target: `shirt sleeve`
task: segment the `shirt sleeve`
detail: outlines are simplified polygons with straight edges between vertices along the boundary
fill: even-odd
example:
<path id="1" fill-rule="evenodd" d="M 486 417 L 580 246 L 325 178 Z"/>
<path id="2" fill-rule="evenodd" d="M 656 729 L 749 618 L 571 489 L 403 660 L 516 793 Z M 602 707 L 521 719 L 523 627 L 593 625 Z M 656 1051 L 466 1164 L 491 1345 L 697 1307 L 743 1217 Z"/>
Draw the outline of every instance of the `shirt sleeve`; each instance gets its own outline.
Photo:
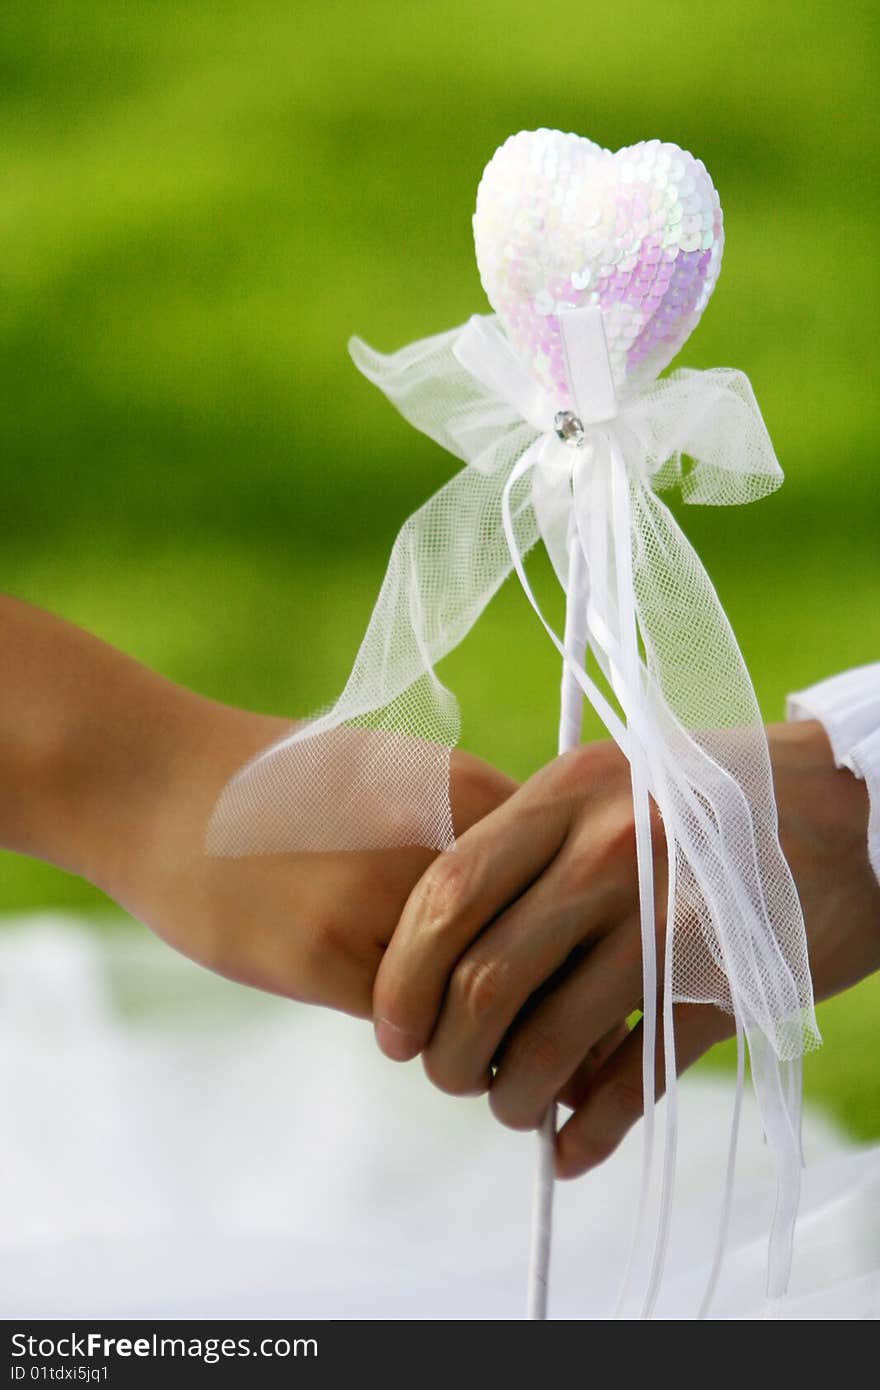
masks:
<path id="1" fill-rule="evenodd" d="M 866 783 L 869 799 L 868 854 L 874 872 L 880 882 L 880 662 L 838 674 L 803 691 L 790 695 L 787 702 L 787 719 L 792 720 L 815 719 L 822 723 L 829 738 L 836 764 L 848 768 Z"/>

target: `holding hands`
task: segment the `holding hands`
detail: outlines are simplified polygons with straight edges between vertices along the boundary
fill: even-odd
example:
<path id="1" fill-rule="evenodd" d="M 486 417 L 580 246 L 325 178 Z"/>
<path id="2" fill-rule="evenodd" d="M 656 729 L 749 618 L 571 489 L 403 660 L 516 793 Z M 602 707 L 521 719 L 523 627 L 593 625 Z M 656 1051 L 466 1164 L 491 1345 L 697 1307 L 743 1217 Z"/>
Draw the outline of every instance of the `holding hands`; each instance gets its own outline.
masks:
<path id="1" fill-rule="evenodd" d="M 442 1090 L 461 1095 L 488 1091 L 491 1108 L 499 1121 L 516 1129 L 537 1129 L 548 1106 L 558 1098 L 574 1110 L 558 1135 L 557 1170 L 561 1177 L 580 1175 L 611 1153 L 643 1110 L 641 1024 L 629 1030 L 627 1017 L 641 1007 L 642 973 L 634 823 L 628 763 L 614 743 L 585 745 L 550 764 L 459 839 L 454 849 L 435 860 L 413 890 L 379 968 L 374 995 L 377 1040 L 387 1056 L 403 1061 L 421 1052 L 428 1077 Z M 880 888 L 867 860 L 868 805 L 864 784 L 836 766 L 821 724 L 809 722 L 769 726 L 768 735 L 780 821 L 780 836 L 803 903 L 816 997 L 835 994 L 880 967 Z M 677 1066 L 683 1070 L 733 1029 L 733 1018 L 713 1005 L 677 1004 L 676 1017 Z M 659 815 L 653 807 L 658 944 L 662 952 L 665 923 L 665 848 Z M 663 1085 L 662 1046 L 658 1038 L 656 1089 Z"/>
<path id="2" fill-rule="evenodd" d="M 521 787 L 476 757 L 455 752 L 449 769 L 456 847 L 440 855 L 419 847 L 377 851 L 255 855 L 237 860 L 204 855 L 205 826 L 220 788 L 243 763 L 289 730 L 289 722 L 216 703 L 172 684 L 79 629 L 13 599 L 0 597 L 0 636 L 10 659 L 0 701 L 0 845 L 50 861 L 92 881 L 181 952 L 223 975 L 293 998 L 374 1019 L 379 1046 L 395 1061 L 422 1055 L 428 1077 L 444 1091 L 464 1095 L 487 1091 L 496 1118 L 515 1129 L 533 1129 L 556 1098 L 573 1108 L 557 1139 L 558 1174 L 579 1175 L 609 1154 L 641 1113 L 641 1037 L 626 1021 L 641 1005 L 641 952 L 634 827 L 628 763 L 611 742 L 585 745 L 549 764 Z M 880 890 L 867 854 L 868 801 L 864 783 L 837 767 L 821 724 L 810 721 L 768 727 L 781 841 L 802 900 L 816 996 L 835 994 L 880 967 Z M 731 1017 L 710 1005 L 676 1005 L 677 1063 L 684 1069 L 733 1028 Z M 663 949 L 665 847 L 657 809 L 653 810 L 658 946 Z M 662 1048 L 658 1041 L 658 1093 L 662 1083 Z"/>

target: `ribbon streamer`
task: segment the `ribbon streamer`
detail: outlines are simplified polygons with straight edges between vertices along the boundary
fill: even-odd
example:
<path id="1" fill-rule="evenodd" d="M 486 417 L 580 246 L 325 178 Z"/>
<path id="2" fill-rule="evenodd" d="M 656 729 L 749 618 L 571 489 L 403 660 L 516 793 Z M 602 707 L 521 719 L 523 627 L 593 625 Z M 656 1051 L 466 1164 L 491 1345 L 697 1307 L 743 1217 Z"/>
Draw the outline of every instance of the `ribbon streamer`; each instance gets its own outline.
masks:
<path id="1" fill-rule="evenodd" d="M 518 359 L 492 315 L 385 356 L 352 339 L 352 358 L 410 421 L 467 465 L 405 523 L 395 543 L 376 607 L 347 685 L 332 708 L 290 733 L 243 768 L 222 791 L 208 830 L 208 852 L 233 855 L 422 844 L 444 851 L 454 846 L 449 793 L 449 753 L 459 737 L 458 708 L 433 668 L 464 636 L 512 569 L 564 661 L 564 715 L 570 738 L 574 695 L 587 699 L 631 763 L 636 832 L 644 975 L 643 1078 L 647 1137 L 640 1209 L 644 1213 L 651 1168 L 657 987 L 650 802 L 654 800 L 663 824 L 670 870 L 664 1001 L 667 1089 L 674 1085 L 672 1002 L 713 1003 L 732 1012 L 749 1045 L 756 1092 L 777 1171 L 780 1197 L 770 1241 L 768 1295 L 775 1302 L 787 1285 L 800 1170 L 796 1088 L 783 1083 L 782 1070 L 818 1043 L 802 915 L 791 874 L 780 849 L 768 749 L 754 690 L 732 631 L 707 574 L 657 489 L 676 484 L 686 502 L 717 505 L 745 503 L 774 491 L 783 478 L 750 384 L 740 371 L 680 371 L 618 401 L 614 396 L 598 308 L 561 314 L 573 411 L 561 412 Z M 560 639 L 541 612 L 525 571 L 525 557 L 541 537 L 568 599 L 565 637 Z M 659 1283 L 671 1196 L 674 1125 L 669 1131 L 659 1238 L 642 1309 L 649 1316 Z M 592 662 L 614 695 L 620 714 L 586 667 Z"/>

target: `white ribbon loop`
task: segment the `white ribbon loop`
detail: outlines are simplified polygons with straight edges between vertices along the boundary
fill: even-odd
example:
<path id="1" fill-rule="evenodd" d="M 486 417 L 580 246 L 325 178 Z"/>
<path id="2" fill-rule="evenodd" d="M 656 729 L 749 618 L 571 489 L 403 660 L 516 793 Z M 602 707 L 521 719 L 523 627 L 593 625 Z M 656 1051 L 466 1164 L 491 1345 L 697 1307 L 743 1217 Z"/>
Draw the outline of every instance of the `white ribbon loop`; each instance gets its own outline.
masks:
<path id="1" fill-rule="evenodd" d="M 455 357 L 470 375 L 490 392 L 512 407 L 520 417 L 541 434 L 551 430 L 555 411 L 551 400 L 515 354 L 507 339 L 499 332 L 490 319 L 475 315 L 459 334 L 452 348 Z"/>

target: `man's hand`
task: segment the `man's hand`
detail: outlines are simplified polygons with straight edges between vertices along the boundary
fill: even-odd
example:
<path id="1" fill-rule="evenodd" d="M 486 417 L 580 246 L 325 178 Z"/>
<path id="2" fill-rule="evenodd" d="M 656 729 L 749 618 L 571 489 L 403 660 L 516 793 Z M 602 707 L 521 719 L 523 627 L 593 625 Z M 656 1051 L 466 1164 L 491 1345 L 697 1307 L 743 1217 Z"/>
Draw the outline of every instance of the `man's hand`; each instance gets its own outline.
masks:
<path id="1" fill-rule="evenodd" d="M 457 1095 L 488 1091 L 494 1115 L 514 1129 L 536 1128 L 554 1098 L 574 1109 L 558 1136 L 557 1171 L 563 1177 L 581 1174 L 611 1153 L 642 1111 L 641 1027 L 629 1031 L 624 1020 L 641 1005 L 642 975 L 634 828 L 628 764 L 613 744 L 592 744 L 565 755 L 541 771 L 430 866 L 409 899 L 377 976 L 374 1000 L 377 1039 L 388 1056 L 402 1061 L 422 1052 L 426 1073 L 441 1089 Z M 812 722 L 768 728 L 782 843 L 803 901 L 816 997 L 832 995 L 880 967 L 880 889 L 867 861 L 867 791 L 849 772 L 836 770 L 824 730 Z M 713 1006 L 676 1005 L 677 1064 L 684 1069 L 733 1028 L 731 1017 Z M 665 928 L 665 842 L 655 810 L 654 827 L 658 947 L 662 950 Z M 662 1088 L 662 1049 L 658 1047 L 657 1092 Z"/>

